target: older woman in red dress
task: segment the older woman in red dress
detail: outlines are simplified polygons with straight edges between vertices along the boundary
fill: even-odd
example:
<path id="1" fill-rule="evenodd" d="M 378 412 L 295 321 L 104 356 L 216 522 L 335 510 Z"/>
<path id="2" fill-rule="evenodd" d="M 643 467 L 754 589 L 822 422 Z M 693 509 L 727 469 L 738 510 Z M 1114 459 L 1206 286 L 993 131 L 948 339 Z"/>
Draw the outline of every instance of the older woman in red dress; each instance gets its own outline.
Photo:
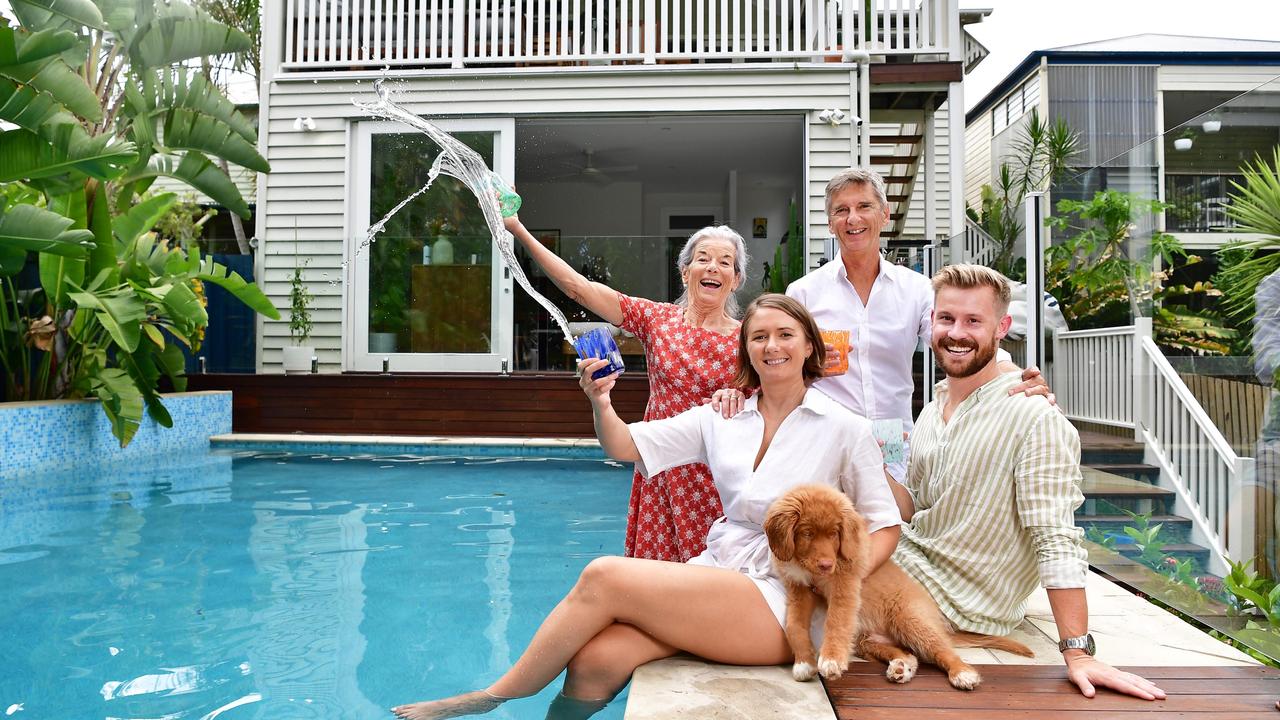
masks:
<path id="1" fill-rule="evenodd" d="M 650 396 L 644 417 L 645 421 L 670 418 L 705 402 L 716 390 L 732 385 L 738 348 L 738 309 L 734 294 L 744 280 L 747 257 L 742 237 L 727 226 L 707 227 L 692 235 L 680 253 L 677 265 L 686 291 L 672 304 L 624 295 L 601 283 L 591 281 L 534 238 L 515 215 L 506 220 L 506 228 L 520 241 L 531 257 L 566 295 L 589 311 L 635 335 L 644 345 L 649 372 Z M 681 466 L 646 479 L 637 472 L 633 479 L 624 551 L 626 556 L 682 562 L 703 552 L 709 527 L 723 512 L 707 466 L 699 464 Z"/>

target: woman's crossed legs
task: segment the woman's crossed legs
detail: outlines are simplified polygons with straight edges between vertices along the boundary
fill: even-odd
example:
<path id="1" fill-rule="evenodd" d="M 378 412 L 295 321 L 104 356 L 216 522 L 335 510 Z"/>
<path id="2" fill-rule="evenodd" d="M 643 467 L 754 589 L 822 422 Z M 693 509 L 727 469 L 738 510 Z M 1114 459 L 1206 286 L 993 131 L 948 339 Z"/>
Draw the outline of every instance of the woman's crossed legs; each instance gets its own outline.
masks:
<path id="1" fill-rule="evenodd" d="M 399 706 L 393 709 L 397 717 L 425 720 L 488 712 L 506 700 L 536 694 L 568 666 L 565 693 L 571 697 L 587 700 L 609 698 L 622 688 L 638 665 L 683 651 L 717 662 L 745 665 L 784 664 L 792 658 L 780 624 L 752 580 L 737 572 L 716 568 L 633 558 L 606 557 L 593 560 L 583 571 L 574 587 L 547 617 L 516 664 L 487 689 L 440 700 Z"/>

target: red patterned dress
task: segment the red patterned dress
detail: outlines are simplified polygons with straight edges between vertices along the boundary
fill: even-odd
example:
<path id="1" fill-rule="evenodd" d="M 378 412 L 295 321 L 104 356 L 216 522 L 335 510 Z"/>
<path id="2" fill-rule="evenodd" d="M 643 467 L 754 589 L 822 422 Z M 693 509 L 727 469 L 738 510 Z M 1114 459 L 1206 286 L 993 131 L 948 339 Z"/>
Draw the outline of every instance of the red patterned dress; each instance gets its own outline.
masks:
<path id="1" fill-rule="evenodd" d="M 667 419 L 697 406 L 717 390 L 731 386 L 736 370 L 738 332 L 725 336 L 711 330 L 687 325 L 682 306 L 618 294 L 623 314 L 621 327 L 640 339 L 645 349 L 649 377 L 650 395 L 643 420 Z M 642 558 L 684 562 L 704 551 L 709 526 L 724 513 L 708 467 L 700 463 L 677 467 L 645 479 L 636 471 L 630 498 L 624 555 Z"/>

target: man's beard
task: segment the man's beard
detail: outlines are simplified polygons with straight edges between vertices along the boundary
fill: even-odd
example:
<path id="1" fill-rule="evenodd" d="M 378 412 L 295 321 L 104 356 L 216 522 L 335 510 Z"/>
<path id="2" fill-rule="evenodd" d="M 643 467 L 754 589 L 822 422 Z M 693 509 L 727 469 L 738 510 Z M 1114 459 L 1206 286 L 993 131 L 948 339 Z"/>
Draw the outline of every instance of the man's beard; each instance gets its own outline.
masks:
<path id="1" fill-rule="evenodd" d="M 997 342 L 993 339 L 989 345 L 983 345 L 974 340 L 960 341 L 948 340 L 944 338 L 941 342 L 935 342 L 933 347 L 936 363 L 948 377 L 960 379 L 969 377 L 977 373 L 989 364 L 996 354 Z M 958 348 L 975 348 L 976 350 L 962 365 L 956 366 L 956 362 L 961 362 L 951 357 L 945 348 L 947 345 Z"/>

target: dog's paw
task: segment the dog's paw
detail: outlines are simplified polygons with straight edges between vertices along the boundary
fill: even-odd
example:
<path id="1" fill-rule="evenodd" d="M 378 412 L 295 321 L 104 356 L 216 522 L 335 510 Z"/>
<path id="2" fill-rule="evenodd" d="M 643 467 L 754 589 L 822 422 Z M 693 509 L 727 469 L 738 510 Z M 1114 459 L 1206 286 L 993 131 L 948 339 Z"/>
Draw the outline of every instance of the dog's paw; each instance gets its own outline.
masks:
<path id="1" fill-rule="evenodd" d="M 888 680 L 895 683 L 907 683 L 913 679 L 918 669 L 918 659 L 913 655 L 908 655 L 904 658 L 893 659 L 889 663 L 885 675 Z"/>
<path id="2" fill-rule="evenodd" d="M 848 658 L 838 659 L 830 658 L 819 655 L 818 669 L 823 678 L 830 679 L 836 679 L 841 677 L 848 665 Z"/>
<path id="3" fill-rule="evenodd" d="M 978 687 L 981 683 L 982 679 L 980 674 L 972 668 L 968 668 L 957 672 L 949 676 L 949 681 L 952 686 L 961 690 L 972 690 Z"/>
<path id="4" fill-rule="evenodd" d="M 812 663 L 802 661 L 794 663 L 792 671 L 793 677 L 796 681 L 805 682 L 813 679 L 816 676 L 815 667 Z"/>

